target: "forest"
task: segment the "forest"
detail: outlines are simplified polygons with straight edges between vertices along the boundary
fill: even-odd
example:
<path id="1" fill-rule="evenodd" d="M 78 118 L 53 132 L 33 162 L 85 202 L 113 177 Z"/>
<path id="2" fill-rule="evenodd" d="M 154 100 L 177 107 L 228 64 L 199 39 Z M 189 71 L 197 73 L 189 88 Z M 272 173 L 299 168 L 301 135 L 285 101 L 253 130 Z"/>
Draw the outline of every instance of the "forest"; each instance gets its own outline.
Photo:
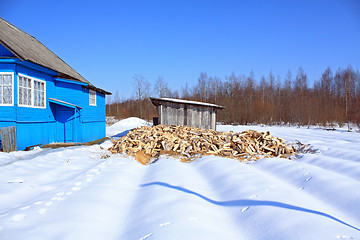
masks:
<path id="1" fill-rule="evenodd" d="M 337 125 L 341 127 L 345 124 L 354 123 L 360 128 L 360 73 L 350 66 L 344 69 L 339 69 L 334 72 L 328 67 L 317 80 L 309 80 L 304 70 L 300 67 L 295 76 L 289 71 L 284 79 L 277 77 L 271 72 L 267 75 L 255 80 L 253 71 L 247 75 L 237 75 L 233 73 L 223 78 L 210 76 L 205 72 L 201 72 L 196 82 L 191 85 L 187 83 L 179 90 L 171 90 L 164 78 L 160 76 L 152 85 L 143 75 L 134 75 L 133 80 L 133 96 L 128 99 L 120 99 L 118 92 L 107 98 L 106 111 L 107 116 L 114 116 L 121 119 L 133 116 L 150 120 L 157 115 L 155 106 L 150 102 L 149 97 L 167 97 L 213 103 L 227 108 L 218 112 L 217 121 L 226 124 L 257 124 L 278 125 L 282 124 L 303 126 L 308 125 L 320 125 L 331 128 Z"/>

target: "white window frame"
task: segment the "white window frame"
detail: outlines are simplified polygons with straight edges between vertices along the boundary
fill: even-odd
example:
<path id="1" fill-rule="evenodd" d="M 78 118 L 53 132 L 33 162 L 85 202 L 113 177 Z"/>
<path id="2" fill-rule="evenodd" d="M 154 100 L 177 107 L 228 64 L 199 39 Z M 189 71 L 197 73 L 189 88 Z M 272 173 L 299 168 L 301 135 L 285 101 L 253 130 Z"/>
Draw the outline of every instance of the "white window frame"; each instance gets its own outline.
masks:
<path id="1" fill-rule="evenodd" d="M 0 75 L 11 75 L 12 79 L 12 102 L 10 103 L 5 104 L 1 103 L 0 102 L 0 106 L 14 106 L 14 86 L 15 88 L 14 83 L 14 73 L 12 72 L 0 72 Z"/>
<path id="2" fill-rule="evenodd" d="M 33 97 L 32 90 L 32 79 L 30 77 L 26 77 L 22 75 L 18 75 L 18 105 L 21 106 L 27 107 L 31 107 L 32 103 L 32 95 Z M 30 102 L 29 104 L 25 104 L 21 103 L 20 94 L 21 96 L 20 92 L 23 90 L 21 89 L 25 89 L 26 93 L 29 89 L 30 91 Z M 20 82 L 20 78 L 22 78 L 27 82 L 29 79 L 30 81 L 30 85 L 29 87 L 25 87 L 21 86 Z M 28 96 L 29 98 L 29 95 Z"/>
<path id="3" fill-rule="evenodd" d="M 96 102 L 96 98 L 97 92 L 93 90 L 89 89 L 89 105 L 92 106 L 97 106 Z M 96 103 L 91 103 L 93 102 L 90 100 L 92 100 Z"/>
<path id="4" fill-rule="evenodd" d="M 17 77 L 18 83 L 17 91 L 18 95 L 17 100 L 18 98 L 18 106 L 22 107 L 35 108 L 45 109 L 46 107 L 46 81 L 42 80 L 32 77 L 22 74 L 18 74 L 18 79 Z M 31 103 L 30 105 L 20 104 L 20 93 L 19 95 L 20 90 L 19 77 L 23 77 L 27 78 L 31 80 Z M 34 83 L 35 81 L 40 82 L 44 84 L 44 106 L 35 106 L 35 97 Z"/>
<path id="5" fill-rule="evenodd" d="M 33 86 L 33 101 L 34 107 L 45 108 L 46 108 L 46 82 L 41 80 L 35 79 L 33 79 L 32 84 L 33 82 L 32 88 Z M 39 93 L 43 92 L 44 95 L 43 98 L 43 106 L 36 106 L 35 103 L 35 91 L 41 92 Z M 39 82 L 39 83 L 44 85 L 43 87 L 43 91 L 41 89 L 37 89 L 35 90 L 35 86 L 36 86 L 35 82 Z"/>

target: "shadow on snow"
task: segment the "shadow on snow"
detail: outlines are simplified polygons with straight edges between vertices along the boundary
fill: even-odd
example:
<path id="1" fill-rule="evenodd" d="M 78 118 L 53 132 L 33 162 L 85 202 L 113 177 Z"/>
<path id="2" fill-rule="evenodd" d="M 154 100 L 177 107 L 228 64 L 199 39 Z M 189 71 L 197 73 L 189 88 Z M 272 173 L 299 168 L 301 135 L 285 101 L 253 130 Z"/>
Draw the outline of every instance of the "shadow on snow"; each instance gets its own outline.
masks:
<path id="1" fill-rule="evenodd" d="M 150 183 L 142 184 L 141 187 L 160 186 L 169 188 L 189 194 L 194 195 L 206 201 L 219 206 L 228 207 L 251 206 L 269 206 L 282 208 L 296 211 L 300 211 L 318 215 L 328 218 L 345 225 L 358 231 L 360 231 L 360 229 L 349 224 L 337 218 L 325 213 L 318 211 L 305 208 L 292 205 L 274 201 L 249 200 L 243 200 L 221 201 L 217 201 L 195 192 L 185 188 L 178 186 L 171 185 L 167 183 L 161 182 L 152 182 Z"/>

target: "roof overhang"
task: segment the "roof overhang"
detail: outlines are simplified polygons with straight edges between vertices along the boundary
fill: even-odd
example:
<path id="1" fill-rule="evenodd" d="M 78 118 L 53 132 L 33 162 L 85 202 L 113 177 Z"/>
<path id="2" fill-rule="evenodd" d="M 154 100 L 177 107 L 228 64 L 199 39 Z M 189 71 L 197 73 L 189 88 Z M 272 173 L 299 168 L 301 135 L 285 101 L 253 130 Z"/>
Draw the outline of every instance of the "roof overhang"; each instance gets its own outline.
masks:
<path id="1" fill-rule="evenodd" d="M 226 108 L 222 106 L 209 103 L 200 102 L 196 101 L 185 100 L 181 99 L 169 98 L 156 98 L 150 97 L 151 102 L 156 106 L 162 105 L 162 102 L 168 102 L 180 104 L 191 105 L 201 106 L 206 107 L 210 107 L 221 110 Z"/>
<path id="2" fill-rule="evenodd" d="M 110 92 L 108 92 L 102 89 L 96 87 L 92 85 L 86 85 L 88 86 L 83 86 L 83 88 L 90 89 L 101 93 L 105 95 L 112 95 L 112 93 Z"/>
<path id="3" fill-rule="evenodd" d="M 48 98 L 49 102 L 52 103 L 67 107 L 75 109 L 79 108 L 80 110 L 81 108 L 81 107 L 74 104 L 69 103 L 58 99 L 52 98 Z"/>

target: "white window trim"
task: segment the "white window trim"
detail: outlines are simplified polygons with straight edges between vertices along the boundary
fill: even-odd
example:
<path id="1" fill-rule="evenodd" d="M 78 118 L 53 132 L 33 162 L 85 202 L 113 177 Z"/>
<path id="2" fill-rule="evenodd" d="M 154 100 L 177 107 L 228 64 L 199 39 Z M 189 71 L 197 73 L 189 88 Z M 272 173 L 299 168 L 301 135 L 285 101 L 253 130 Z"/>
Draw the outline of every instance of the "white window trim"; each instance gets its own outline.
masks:
<path id="1" fill-rule="evenodd" d="M 0 106 L 14 106 L 14 87 L 15 89 L 14 82 L 14 72 L 0 72 L 0 74 L 5 74 L 10 75 L 8 74 L 12 75 L 12 103 L 8 104 L 4 104 L 0 103 Z"/>
<path id="2" fill-rule="evenodd" d="M 97 103 L 96 99 L 97 101 L 97 92 L 93 90 L 89 89 L 89 105 L 92 106 L 97 106 L 97 105 L 96 102 Z M 91 93 L 90 95 L 91 92 L 94 93 L 95 98 L 95 104 L 92 104 L 90 100 L 91 100 Z"/>
<path id="3" fill-rule="evenodd" d="M 26 75 L 22 74 L 18 74 L 17 83 L 17 94 L 18 106 L 20 107 L 37 108 L 42 109 L 46 109 L 46 81 L 42 80 Z M 32 95 L 31 101 L 31 105 L 19 104 L 20 100 L 19 97 L 20 96 L 19 93 L 20 89 L 19 82 L 19 76 L 24 77 L 25 77 L 31 80 L 31 97 Z M 36 81 L 44 83 L 44 106 L 35 106 L 34 103 L 34 98 L 35 100 L 34 93 L 34 81 Z"/>

